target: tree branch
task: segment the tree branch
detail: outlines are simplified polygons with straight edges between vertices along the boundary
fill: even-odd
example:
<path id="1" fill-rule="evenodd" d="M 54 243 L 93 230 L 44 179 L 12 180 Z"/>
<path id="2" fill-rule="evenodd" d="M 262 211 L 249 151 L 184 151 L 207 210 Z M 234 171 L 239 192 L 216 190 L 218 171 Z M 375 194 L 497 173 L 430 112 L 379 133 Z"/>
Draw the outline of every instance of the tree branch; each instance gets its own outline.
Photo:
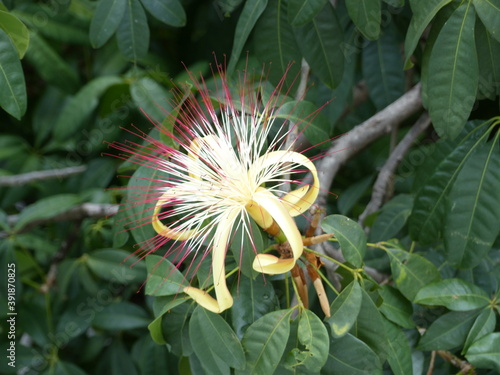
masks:
<path id="1" fill-rule="evenodd" d="M 359 223 L 362 225 L 367 216 L 377 211 L 381 206 L 383 202 L 385 194 L 396 169 L 399 164 L 412 145 L 424 130 L 430 125 L 431 121 L 426 111 L 421 116 L 410 130 L 395 148 L 380 171 L 374 185 L 371 199 L 364 211 L 359 218 Z"/>
<path id="2" fill-rule="evenodd" d="M 317 202 L 321 207 L 325 207 L 332 182 L 335 176 L 342 165 L 361 149 L 374 141 L 383 135 L 389 133 L 394 126 L 400 123 L 421 109 L 422 105 L 420 94 L 421 85 L 418 84 L 400 98 L 361 124 L 355 127 L 345 135 L 334 142 L 321 161 L 318 167 L 321 190 L 318 196 Z"/>
<path id="3" fill-rule="evenodd" d="M 29 184 L 37 181 L 56 178 L 63 178 L 67 177 L 84 172 L 87 168 L 87 166 L 78 166 L 74 167 L 69 167 L 65 168 L 48 170 L 31 172 L 17 175 L 0 177 L 0 186 L 6 186 L 10 187 L 15 186 L 21 186 Z"/>

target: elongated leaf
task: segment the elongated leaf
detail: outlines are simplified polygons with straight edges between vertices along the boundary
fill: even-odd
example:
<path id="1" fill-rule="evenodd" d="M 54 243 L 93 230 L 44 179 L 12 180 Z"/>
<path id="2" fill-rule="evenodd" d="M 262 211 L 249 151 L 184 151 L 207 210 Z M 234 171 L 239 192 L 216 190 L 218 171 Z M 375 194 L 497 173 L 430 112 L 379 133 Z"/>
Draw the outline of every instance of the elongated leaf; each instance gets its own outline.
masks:
<path id="1" fill-rule="evenodd" d="M 246 42 L 257 21 L 267 6 L 268 2 L 267 0 L 250 0 L 246 1 L 237 23 L 235 33 L 231 55 L 227 70 L 229 73 L 233 72 Z"/>
<path id="2" fill-rule="evenodd" d="M 172 97 L 172 93 L 170 92 L 153 79 L 148 77 L 143 77 L 133 82 L 130 87 L 130 92 L 133 100 L 137 107 L 144 111 L 146 115 L 157 122 L 162 123 L 169 113 L 173 111 L 173 108 L 171 104 Z"/>
<path id="3" fill-rule="evenodd" d="M 474 310 L 475 311 L 458 312 L 452 311 L 440 317 L 432 323 L 420 340 L 418 346 L 419 350 L 448 350 L 459 347 L 463 344 L 472 325 L 479 312 Z"/>
<path id="4" fill-rule="evenodd" d="M 241 369 L 245 367 L 245 356 L 239 340 L 234 332 L 228 324 L 220 315 L 212 313 L 199 305 L 194 311 L 190 321 L 189 334 L 194 351 L 202 363 L 208 365 L 214 360 L 213 355 L 217 356 L 229 366 L 234 368 Z"/>
<path id="5" fill-rule="evenodd" d="M 53 134 L 55 139 L 63 141 L 72 135 L 83 126 L 85 122 L 98 106 L 100 97 L 105 93 L 105 91 L 113 85 L 121 83 L 122 79 L 115 76 L 106 76 L 96 78 L 81 88 L 79 92 L 68 101 L 64 107 L 53 129 Z"/>
<path id="6" fill-rule="evenodd" d="M 487 306 L 489 303 L 489 298 L 485 291 L 473 284 L 468 283 L 460 279 L 446 279 L 429 284 L 420 289 L 414 300 L 415 303 L 434 306 L 439 305 L 444 306 L 453 311 L 467 311 Z"/>
<path id="7" fill-rule="evenodd" d="M 12 43 L 8 35 L 1 29 L 0 30 L 0 59 L 0 106 L 7 112 L 19 120 L 26 111 L 27 103 L 27 99 L 26 88 L 23 70 L 19 59 L 19 55 L 16 49 Z"/>
<path id="8" fill-rule="evenodd" d="M 172 296 L 155 297 L 153 304 L 153 306 L 156 318 L 148 325 L 148 329 L 150 333 L 152 339 L 155 343 L 159 345 L 163 345 L 167 344 L 164 337 L 162 327 L 162 320 L 164 315 L 168 313 L 172 309 L 191 299 L 189 296 L 182 297 L 175 295 L 170 295 Z"/>
<path id="9" fill-rule="evenodd" d="M 184 303 L 186 304 L 181 304 L 171 309 L 162 321 L 162 328 L 164 339 L 168 344 L 170 346 L 171 352 L 177 356 L 189 356 L 194 352 L 189 337 L 189 319 L 191 314 L 192 308 L 191 309 L 192 304 Z M 225 367 L 229 368 L 226 364 Z"/>
<path id="10" fill-rule="evenodd" d="M 141 0 L 142 3 L 147 10 L 156 18 L 167 25 L 175 27 L 180 27 L 185 26 L 186 22 L 186 14 L 182 5 L 179 0 Z"/>
<path id="11" fill-rule="evenodd" d="M 146 55 L 149 48 L 150 31 L 148 26 L 146 14 L 139 0 L 128 0 L 123 19 L 118 28 L 116 34 L 119 48 L 125 57 L 135 62 Z"/>
<path id="12" fill-rule="evenodd" d="M 488 30 L 497 41 L 500 42 L 500 0 L 473 0 L 474 7 L 479 17 Z"/>
<path id="13" fill-rule="evenodd" d="M 318 374 L 328 359 L 329 347 L 329 338 L 327 330 L 323 322 L 319 319 L 317 315 L 307 309 L 302 312 L 300 317 L 298 329 L 298 339 L 301 344 L 305 346 L 306 352 L 305 350 L 306 357 L 302 363 L 308 371 Z"/>
<path id="14" fill-rule="evenodd" d="M 344 56 L 342 52 L 343 38 L 343 31 L 333 7 L 328 2 L 315 17 L 311 21 L 300 27 L 294 29 L 296 39 L 302 54 L 310 66 L 315 75 L 327 86 L 331 88 L 337 87 L 342 80 L 344 69 Z"/>
<path id="15" fill-rule="evenodd" d="M 331 332 L 333 337 L 341 337 L 348 333 L 352 326 L 355 322 L 360 311 L 362 299 L 361 288 L 356 280 L 354 280 L 337 296 L 331 305 L 331 316 L 327 320 L 331 327 Z"/>
<path id="16" fill-rule="evenodd" d="M 496 322 L 496 318 L 495 309 L 487 308 L 482 311 L 476 319 L 472 327 L 467 336 L 462 352 L 463 353 L 467 352 L 470 347 L 473 343 L 477 341 L 481 338 L 493 332 L 495 328 Z"/>
<path id="17" fill-rule="evenodd" d="M 378 38 L 380 33 L 381 13 L 381 0 L 346 0 L 346 5 L 348 13 L 356 26 L 365 37 L 370 40 L 374 40 Z"/>
<path id="18" fill-rule="evenodd" d="M 414 51 L 423 32 L 440 9 L 452 1 L 450 0 L 430 0 L 426 1 L 410 0 L 410 3 L 413 13 L 407 33 L 405 41 L 405 54 L 406 56 L 405 65 L 408 69 L 409 60 Z"/>
<path id="19" fill-rule="evenodd" d="M 477 150 L 465 163 L 450 192 L 448 202 L 448 212 L 446 218 L 444 236 L 447 259 L 451 264 L 461 268 L 471 268 L 478 265 L 491 248 L 500 231 L 500 150 L 497 136 L 494 141 L 489 144 L 482 144 Z"/>
<path id="20" fill-rule="evenodd" d="M 378 40 L 367 43 L 362 52 L 362 66 L 363 74 L 371 100 L 374 102 L 378 110 L 381 110 L 404 94 L 405 80 L 402 57 L 399 48 L 400 41 L 398 30 L 392 22 L 384 29 L 382 34 Z"/>
<path id="21" fill-rule="evenodd" d="M 437 268 L 428 260 L 417 254 L 411 253 L 398 249 L 388 249 L 388 255 L 390 256 L 391 272 L 392 270 L 394 280 L 400 292 L 411 301 L 413 301 L 419 290 L 426 285 L 434 281 L 438 281 L 441 277 Z"/>
<path id="22" fill-rule="evenodd" d="M 300 68 L 301 54 L 298 46 L 296 42 L 292 26 L 288 22 L 286 3 L 284 0 L 270 0 L 268 5 L 256 24 L 254 36 L 255 52 L 260 61 L 272 64 L 272 68 L 269 73 L 269 80 L 276 86 L 287 71 L 287 75 L 284 88 L 288 91 L 294 82 Z"/>
<path id="23" fill-rule="evenodd" d="M 500 66 L 496 62 L 500 60 L 500 42 L 494 39 L 481 22 L 477 22 L 475 28 L 475 37 L 478 57 L 479 56 L 479 80 L 478 90 L 479 94 L 491 100 L 494 100 L 497 94 L 500 93 Z"/>
<path id="24" fill-rule="evenodd" d="M 336 374 L 365 375 L 369 374 L 376 375 L 382 375 L 382 365 L 378 356 L 367 344 L 350 334 L 348 334 L 340 338 L 332 338 L 330 345 L 330 351 L 327 362 L 323 370 L 325 374 Z"/>
<path id="25" fill-rule="evenodd" d="M 86 375 L 87 373 L 81 369 L 81 368 L 70 362 L 62 361 L 58 361 L 55 365 L 53 369 L 53 373 L 56 375 Z"/>
<path id="26" fill-rule="evenodd" d="M 160 256 L 152 255 L 146 256 L 146 264 L 149 277 L 146 284 L 145 294 L 159 296 L 174 295 L 182 292 L 183 287 L 189 286 L 184 277 L 174 265 L 166 259 Z"/>
<path id="27" fill-rule="evenodd" d="M 430 115 L 437 133 L 442 137 L 455 138 L 462 130 L 468 118 L 475 100 L 479 74 L 474 35 L 475 12 L 471 2 L 465 2 L 455 10 L 441 30 L 433 47 L 429 61 L 428 94 L 432 99 L 428 103 Z M 441 69 L 444 65 L 448 69 Z"/>
<path id="28" fill-rule="evenodd" d="M 278 365 L 283 354 L 290 332 L 290 316 L 293 310 L 280 310 L 268 314 L 260 318 L 249 327 L 245 333 L 242 342 L 245 351 L 246 359 L 246 368 L 242 371 L 236 370 L 236 375 L 251 374 L 272 374 Z"/>
<path id="29" fill-rule="evenodd" d="M 404 226 L 411 213 L 413 205 L 413 196 L 406 194 L 400 194 L 384 205 L 380 214 L 375 221 L 370 231 L 369 237 L 371 242 L 376 242 L 390 239 L 398 233 Z"/>
<path id="30" fill-rule="evenodd" d="M 500 373 L 500 332 L 495 332 L 487 335 L 475 342 L 469 349 L 465 355 L 466 359 L 473 365 L 479 368 L 493 369 Z"/>
<path id="31" fill-rule="evenodd" d="M 160 374 L 167 375 L 171 374 L 171 358 L 169 355 L 167 347 L 163 345 L 158 345 L 146 334 L 134 342 L 131 352 L 132 357 L 139 370 L 140 374 Z"/>
<path id="32" fill-rule="evenodd" d="M 253 262 L 257 252 L 264 250 L 264 242 L 261 230 L 256 223 L 252 220 L 250 224 L 249 232 L 247 234 L 241 226 L 236 230 L 230 247 L 233 255 L 242 273 L 248 277 L 254 279 L 259 273 L 253 269 Z"/>
<path id="33" fill-rule="evenodd" d="M 410 329 L 415 327 L 415 324 L 412 319 L 413 308 L 410 302 L 406 299 L 403 296 L 397 289 L 391 286 L 385 285 L 379 291 L 383 301 L 379 308 L 383 315 L 389 320 L 401 326 L 401 327 Z"/>
<path id="34" fill-rule="evenodd" d="M 92 324 L 96 327 L 109 330 L 128 330 L 145 327 L 149 324 L 150 318 L 146 311 L 139 306 L 128 302 L 119 302 L 108 305 L 100 311 L 96 312 L 95 317 Z"/>
<path id="35" fill-rule="evenodd" d="M 341 215 L 330 215 L 323 220 L 322 225 L 323 230 L 327 233 L 334 233 L 335 237 L 338 241 L 341 247 L 342 253 L 347 261 L 357 267 L 361 267 L 363 263 L 363 259 L 366 252 L 366 236 L 361 226 L 349 218 Z"/>
<path id="36" fill-rule="evenodd" d="M 29 32 L 27 27 L 14 15 L 6 11 L 0 10 L 0 28 L 8 35 L 16 49 L 18 53 L 19 59 L 22 59 L 26 52 L 28 48 L 29 44 Z M 3 47 L 1 51 L 6 51 Z"/>
<path id="37" fill-rule="evenodd" d="M 116 31 L 119 25 L 123 20 L 125 9 L 127 4 L 127 0 L 100 0 L 95 10 L 91 21 L 89 35 L 91 44 L 94 48 L 98 48 L 104 45 Z"/>
<path id="38" fill-rule="evenodd" d="M 412 356 L 409 343 L 404 331 L 391 322 L 384 320 L 384 327 L 388 338 L 387 345 L 388 356 L 387 360 L 392 370 L 395 375 L 405 375 L 412 374 L 413 371 Z"/>
<path id="39" fill-rule="evenodd" d="M 147 275 L 145 263 L 133 255 L 124 250 L 108 248 L 94 251 L 85 258 L 85 263 L 91 271 L 102 279 L 112 282 L 123 284 L 127 284 L 135 282 L 141 282 L 145 280 Z"/>
<path id="40" fill-rule="evenodd" d="M 325 6 L 326 0 L 289 0 L 288 5 L 288 20 L 291 25 L 295 27 L 304 25 L 311 21 L 321 10 Z"/>

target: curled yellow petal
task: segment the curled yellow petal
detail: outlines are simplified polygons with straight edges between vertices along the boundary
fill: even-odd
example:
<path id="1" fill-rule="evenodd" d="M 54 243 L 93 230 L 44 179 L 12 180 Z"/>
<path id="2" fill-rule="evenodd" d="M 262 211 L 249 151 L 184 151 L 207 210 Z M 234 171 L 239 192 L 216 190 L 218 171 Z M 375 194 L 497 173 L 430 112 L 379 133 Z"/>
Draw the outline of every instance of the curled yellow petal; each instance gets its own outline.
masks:
<path id="1" fill-rule="evenodd" d="M 197 234 L 197 231 L 193 229 L 181 231 L 177 231 L 168 227 L 161 222 L 158 216 L 162 206 L 175 197 L 175 189 L 171 189 L 162 194 L 162 195 L 156 204 L 153 212 L 152 221 L 152 225 L 155 231 L 162 236 L 176 240 L 182 241 L 191 238 Z"/>

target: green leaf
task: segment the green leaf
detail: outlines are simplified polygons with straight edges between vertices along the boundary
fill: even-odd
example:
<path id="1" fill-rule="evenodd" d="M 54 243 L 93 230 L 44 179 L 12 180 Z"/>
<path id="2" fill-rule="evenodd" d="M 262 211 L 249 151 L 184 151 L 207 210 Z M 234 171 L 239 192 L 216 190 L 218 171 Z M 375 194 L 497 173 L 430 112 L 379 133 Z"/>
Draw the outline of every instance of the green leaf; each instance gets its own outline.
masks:
<path id="1" fill-rule="evenodd" d="M 405 375 L 413 373 L 412 355 L 409 343 L 404 331 L 391 322 L 384 320 L 384 328 L 387 335 L 387 348 L 388 356 L 387 360 L 391 368 L 394 375 Z"/>
<path id="2" fill-rule="evenodd" d="M 414 300 L 414 303 L 435 306 L 437 305 L 444 306 L 453 311 L 466 311 L 484 307 L 489 304 L 489 299 L 485 291 L 475 285 L 459 279 L 446 279 L 440 281 L 434 282 L 425 286 L 419 290 Z"/>
<path id="3" fill-rule="evenodd" d="M 28 224 L 36 222 L 39 220 L 50 219 L 70 209 L 80 203 L 80 197 L 74 194 L 60 194 L 56 195 L 53 195 L 46 198 L 39 199 L 39 200 L 27 207 L 20 213 L 13 229 L 17 232 Z"/>
<path id="4" fill-rule="evenodd" d="M 274 115 L 277 118 L 282 118 L 287 120 L 297 126 L 300 132 L 302 132 L 312 145 L 316 145 L 328 139 L 329 135 L 328 131 L 330 126 L 327 119 L 320 113 L 318 108 L 312 103 L 308 101 L 302 100 L 300 101 L 291 101 L 284 103 Z"/>
<path id="5" fill-rule="evenodd" d="M 496 322 L 496 318 L 495 309 L 487 308 L 482 311 L 476 319 L 474 323 L 467 336 L 462 352 L 463 353 L 467 352 L 471 345 L 476 342 L 483 337 L 493 332 L 495 328 Z"/>
<path id="6" fill-rule="evenodd" d="M 379 308 L 380 312 L 389 320 L 404 328 L 410 329 L 415 327 L 415 324 L 412 319 L 413 309 L 411 303 L 406 299 L 403 296 L 396 288 L 385 284 L 379 291 L 380 295 L 383 299 L 383 301 Z"/>
<path id="7" fill-rule="evenodd" d="M 52 370 L 52 374 L 57 375 L 86 375 L 87 373 L 81 369 L 81 368 L 70 362 L 62 361 L 58 360 L 53 369 Z"/>
<path id="8" fill-rule="evenodd" d="M 255 30 L 253 38 L 255 52 L 260 61 L 267 64 L 271 62 L 272 66 L 268 78 L 276 87 L 286 72 L 286 77 L 284 85 L 285 91 L 289 91 L 296 80 L 296 77 L 300 69 L 301 56 L 292 27 L 288 22 L 286 3 L 284 0 L 271 0 L 255 26 Z"/>
<path id="9" fill-rule="evenodd" d="M 332 338 L 330 345 L 330 351 L 327 362 L 323 370 L 325 374 L 338 374 L 361 375 L 382 375 L 382 365 L 380 359 L 375 353 L 367 344 L 350 334 L 348 334 L 340 338 Z"/>
<path id="10" fill-rule="evenodd" d="M 305 309 L 300 316 L 298 328 L 298 339 L 301 344 L 305 346 L 305 352 L 306 357 L 302 363 L 308 371 L 318 374 L 328 359 L 329 347 L 329 338 L 327 330 L 323 322 L 318 317 L 318 316 L 309 310 Z"/>
<path id="11" fill-rule="evenodd" d="M 22 59 L 26 52 L 28 48 L 29 44 L 29 31 L 27 27 L 14 15 L 5 11 L 0 10 L 0 28 L 8 35 L 16 49 L 18 54 L 19 59 Z M 3 47 L 1 51 L 6 51 Z"/>
<path id="12" fill-rule="evenodd" d="M 182 5 L 179 0 L 141 0 L 142 4 L 148 11 L 152 15 L 159 20 L 167 25 L 175 27 L 181 27 L 186 25 L 186 14 Z"/>
<path id="13" fill-rule="evenodd" d="M 435 129 L 441 137 L 455 138 L 462 130 L 469 116 L 475 101 L 479 74 L 474 34 L 475 12 L 470 2 L 463 2 L 452 14 L 441 30 L 433 47 L 429 62 L 429 72 L 427 82 L 427 93 L 431 99 L 428 104 L 429 112 Z M 441 69 L 444 65 L 448 69 Z"/>
<path id="14" fill-rule="evenodd" d="M 447 214 L 445 222 L 444 243 L 448 261 L 454 266 L 462 268 L 472 268 L 478 265 L 490 250 L 500 231 L 500 150 L 497 136 L 494 140 L 488 144 L 481 144 L 465 163 L 458 176 L 450 192 L 447 203 Z"/>
<path id="15" fill-rule="evenodd" d="M 363 265 L 363 261 L 366 251 L 366 236 L 363 230 L 359 224 L 347 217 L 340 215 L 330 215 L 323 220 L 322 225 L 323 230 L 327 233 L 334 233 L 335 237 L 339 242 L 344 258 L 350 263 L 356 267 L 360 267 Z"/>
<path id="16" fill-rule="evenodd" d="M 146 258 L 146 265 L 149 276 L 146 283 L 145 294 L 150 295 L 159 296 L 174 295 L 182 292 L 184 287 L 188 286 L 188 284 L 181 272 L 177 269 L 178 268 L 165 258 L 161 256 L 153 255 L 148 255 Z"/>
<path id="17" fill-rule="evenodd" d="M 373 183 L 373 175 L 369 175 L 356 182 L 351 183 L 349 187 L 342 191 L 337 200 L 337 206 L 340 214 L 344 215 L 348 215 L 355 206 L 363 197 L 367 193 L 368 193 Z"/>
<path id="18" fill-rule="evenodd" d="M 227 366 L 242 370 L 245 366 L 245 355 L 239 340 L 234 332 L 229 325 L 220 315 L 212 313 L 199 305 L 194 311 L 191 318 L 189 328 L 189 334 L 194 351 L 197 356 L 203 365 L 208 365 L 215 360 L 214 356 L 220 358 Z"/>
<path id="19" fill-rule="evenodd" d="M 500 92 L 500 66 L 495 62 L 500 61 L 500 42 L 492 38 L 491 34 L 486 29 L 482 23 L 477 22 L 475 28 L 475 37 L 477 50 L 477 54 L 482 58 L 478 58 L 479 68 L 479 79 L 478 90 L 479 94 L 493 101 Z"/>
<path id="20" fill-rule="evenodd" d="M 0 28 L 0 49 L 2 52 L 0 55 L 0 88 L 0 105 L 4 110 L 17 119 L 20 120 L 23 115 L 26 111 L 27 105 L 27 100 L 26 87 L 23 70 L 20 62 L 18 53 L 15 47 L 12 43 L 8 35 Z"/>
<path id="21" fill-rule="evenodd" d="M 331 332 L 333 337 L 341 337 L 347 334 L 356 320 L 361 307 L 362 299 L 361 287 L 355 279 L 346 287 L 342 291 L 331 304 L 331 316 L 327 320 L 331 327 Z"/>
<path id="22" fill-rule="evenodd" d="M 324 0 L 288 0 L 288 20 L 291 25 L 296 27 L 299 26 L 303 26 L 312 20 L 321 10 L 325 5 L 328 2 Z"/>
<path id="23" fill-rule="evenodd" d="M 262 232 L 256 223 L 251 219 L 249 231 L 248 233 L 244 230 L 243 226 L 239 226 L 237 230 L 234 233 L 230 248 L 236 262 L 240 269 L 242 274 L 250 278 L 254 279 L 259 273 L 253 269 L 253 262 L 257 252 L 264 250 L 264 242 Z"/>
<path id="24" fill-rule="evenodd" d="M 116 76 L 105 76 L 96 78 L 91 81 L 81 88 L 66 104 L 63 108 L 53 129 L 54 139 L 63 141 L 72 135 L 84 125 L 86 121 L 98 106 L 100 97 L 113 85 L 121 83 L 122 79 Z"/>
<path id="25" fill-rule="evenodd" d="M 410 0 L 410 3 L 413 13 L 407 32 L 404 49 L 406 57 L 405 64 L 406 68 L 410 67 L 408 64 L 410 59 L 415 49 L 422 34 L 439 10 L 447 4 L 451 2 L 451 0 L 430 0 L 426 1 L 416 0 Z"/>
<path id="26" fill-rule="evenodd" d="M 124 250 L 109 248 L 105 249 L 102 249 L 91 252 L 85 259 L 85 263 L 92 272 L 104 280 L 124 284 L 129 284 L 135 282 L 141 282 L 145 280 L 147 275 L 145 262 L 141 261 L 135 256 Z"/>
<path id="27" fill-rule="evenodd" d="M 400 39 L 398 30 L 392 22 L 383 31 L 382 35 L 376 41 L 368 42 L 364 47 L 362 51 L 362 68 L 363 74 L 370 97 L 378 110 L 385 108 L 404 94 L 405 86 L 405 78 L 403 70 L 403 62 L 399 47 L 400 43 Z"/>
<path id="28" fill-rule="evenodd" d="M 343 38 L 343 31 L 333 7 L 328 2 L 315 17 L 311 21 L 300 27 L 294 29 L 296 39 L 302 54 L 311 68 L 313 73 L 329 88 L 334 88 L 338 86 L 342 79 L 344 71 L 344 56 L 342 52 Z"/>
<path id="29" fill-rule="evenodd" d="M 139 0 L 128 0 L 123 19 L 118 27 L 116 34 L 119 48 L 125 57 L 135 62 L 136 62 L 147 54 L 149 47 L 150 32 L 147 21 L 147 16 Z"/>
<path id="30" fill-rule="evenodd" d="M 371 242 L 377 242 L 390 239 L 398 233 L 405 225 L 407 220 L 411 213 L 413 205 L 413 196 L 406 194 L 399 194 L 383 206 L 381 212 L 377 217 L 370 231 L 369 238 Z"/>
<path id="31" fill-rule="evenodd" d="M 381 0 L 346 0 L 346 5 L 348 13 L 350 17 L 363 36 L 370 40 L 374 40 L 378 38 L 380 34 L 381 12 Z"/>
<path id="32" fill-rule="evenodd" d="M 172 364 L 167 347 L 163 345 L 158 345 L 146 334 L 134 342 L 131 352 L 131 355 L 141 374 L 158 374 L 167 375 L 172 374 Z"/>
<path id="33" fill-rule="evenodd" d="M 102 47 L 111 37 L 116 31 L 123 19 L 127 2 L 127 0 L 100 0 L 95 10 L 91 21 L 89 35 L 90 41 L 93 47 L 96 48 Z"/>
<path id="34" fill-rule="evenodd" d="M 96 311 L 92 324 L 96 327 L 107 330 L 131 330 L 131 329 L 147 327 L 150 321 L 150 317 L 144 309 L 137 305 L 127 302 L 117 302 L 119 303 L 114 303 L 107 306 L 101 311 Z"/>
<path id="35" fill-rule="evenodd" d="M 137 107 L 141 109 L 145 114 L 153 120 L 155 120 L 159 123 L 162 123 L 173 110 L 171 102 L 173 98 L 172 93 L 166 89 L 153 79 L 148 77 L 143 77 L 133 82 L 130 86 L 130 92 L 133 100 Z"/>
<path id="36" fill-rule="evenodd" d="M 426 285 L 432 282 L 440 280 L 441 277 L 438 269 L 428 260 L 417 254 L 411 253 L 398 249 L 388 249 L 388 253 L 390 260 L 391 269 L 395 283 L 401 293 L 411 301 L 413 301 L 419 290 Z"/>
<path id="37" fill-rule="evenodd" d="M 441 316 L 432 323 L 420 340 L 417 349 L 426 351 L 437 350 L 450 350 L 462 346 L 473 323 L 479 312 L 474 310 L 474 311 L 459 312 L 453 311 L 447 313 Z"/>
<path id="38" fill-rule="evenodd" d="M 268 0 L 246 0 L 236 26 L 233 45 L 230 59 L 227 70 L 229 73 L 233 72 L 241 53 L 248 38 L 257 21 L 266 8 L 268 3 Z"/>
<path id="39" fill-rule="evenodd" d="M 474 343 L 469 349 L 465 355 L 466 359 L 474 366 L 478 368 L 483 368 L 492 369 L 500 372 L 500 332 L 494 332 L 496 333 L 491 333 L 483 337 Z"/>
<path id="40" fill-rule="evenodd" d="M 96 372 L 97 373 L 112 375 L 139 375 L 135 367 L 130 354 L 122 341 L 116 338 L 100 357 L 97 365 Z"/>
<path id="41" fill-rule="evenodd" d="M 473 0 L 472 2 L 477 13 L 482 22 L 494 38 L 500 43 L 500 0 Z"/>
<path id="42" fill-rule="evenodd" d="M 189 337 L 189 323 L 190 313 L 194 304 L 190 304 L 184 303 L 172 308 L 162 321 L 162 328 L 164 339 L 169 346 L 171 352 L 177 356 L 190 356 L 193 352 L 192 346 Z"/>
<path id="43" fill-rule="evenodd" d="M 246 366 L 243 371 L 237 370 L 235 375 L 252 374 L 272 374 L 278 365 L 285 349 L 290 332 L 290 317 L 294 309 L 282 310 L 269 313 L 257 320 L 248 328 L 243 337 L 242 343 L 245 351 L 246 361 Z"/>

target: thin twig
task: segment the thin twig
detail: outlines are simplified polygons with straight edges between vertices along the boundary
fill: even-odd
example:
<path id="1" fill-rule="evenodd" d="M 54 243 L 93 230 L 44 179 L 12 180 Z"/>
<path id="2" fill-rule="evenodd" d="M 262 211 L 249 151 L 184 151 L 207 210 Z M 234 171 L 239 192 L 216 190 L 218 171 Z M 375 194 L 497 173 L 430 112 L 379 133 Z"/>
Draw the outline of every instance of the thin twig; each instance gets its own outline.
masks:
<path id="1" fill-rule="evenodd" d="M 87 168 L 87 166 L 76 166 L 74 167 L 69 167 L 65 168 L 48 170 L 31 172 L 27 173 L 10 176 L 6 176 L 0 177 L 0 186 L 6 186 L 10 187 L 15 186 L 21 186 L 29 184 L 34 182 L 48 179 L 59 178 L 65 178 L 77 174 L 84 172 Z"/>
<path id="2" fill-rule="evenodd" d="M 431 122 L 428 114 L 425 111 L 410 130 L 395 148 L 380 171 L 374 185 L 371 199 L 364 211 L 359 218 L 359 223 L 363 225 L 364 220 L 371 214 L 377 211 L 382 206 L 387 188 L 391 181 L 398 165 L 416 140 L 427 128 Z"/>

